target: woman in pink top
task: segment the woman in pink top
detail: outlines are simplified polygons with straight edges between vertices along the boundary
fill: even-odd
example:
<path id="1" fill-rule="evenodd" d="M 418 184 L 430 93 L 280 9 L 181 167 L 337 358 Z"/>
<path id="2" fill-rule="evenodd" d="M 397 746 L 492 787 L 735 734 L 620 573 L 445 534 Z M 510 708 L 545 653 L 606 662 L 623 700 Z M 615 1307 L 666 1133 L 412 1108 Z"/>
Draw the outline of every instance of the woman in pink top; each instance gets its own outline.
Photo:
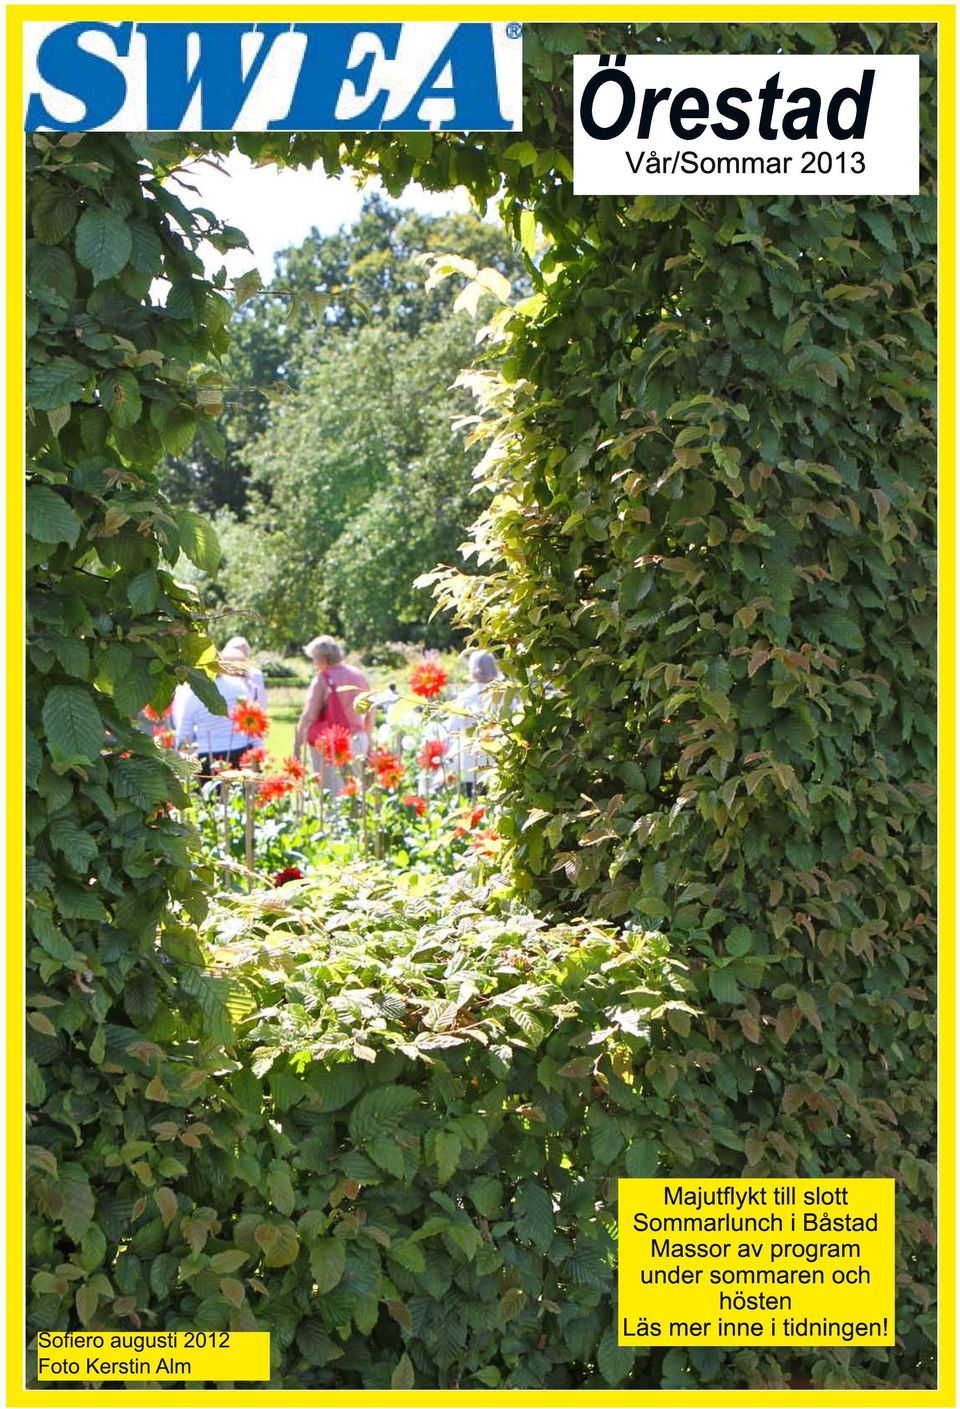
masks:
<path id="1" fill-rule="evenodd" d="M 362 672 L 344 663 L 342 649 L 336 640 L 328 636 L 318 636 L 304 647 L 305 654 L 312 660 L 317 673 L 310 687 L 296 728 L 295 745 L 298 750 L 305 744 L 309 744 L 313 769 L 323 780 L 323 786 L 336 794 L 340 788 L 340 774 L 329 757 L 325 758 L 320 746 L 322 734 L 345 729 L 349 731 L 352 755 L 357 758 L 365 758 L 369 751 L 373 725 L 373 710 L 358 713 L 354 706 L 357 695 L 369 692 L 369 684 Z"/>

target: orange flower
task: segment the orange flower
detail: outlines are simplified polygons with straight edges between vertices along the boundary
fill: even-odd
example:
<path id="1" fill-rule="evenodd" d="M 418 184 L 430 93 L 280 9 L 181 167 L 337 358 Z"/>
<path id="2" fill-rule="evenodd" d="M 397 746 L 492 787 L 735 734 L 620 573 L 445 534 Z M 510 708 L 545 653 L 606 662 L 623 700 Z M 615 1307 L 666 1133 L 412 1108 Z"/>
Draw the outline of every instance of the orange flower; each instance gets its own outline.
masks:
<path id="1" fill-rule="evenodd" d="M 350 762 L 353 757 L 352 736 L 348 728 L 341 725 L 333 725 L 323 729 L 315 746 L 327 762 L 334 766 L 340 767 Z"/>
<path id="2" fill-rule="evenodd" d="M 294 785 L 291 779 L 282 775 L 273 775 L 263 779 L 258 788 L 257 806 L 262 807 L 289 794 L 293 789 Z"/>
<path id="3" fill-rule="evenodd" d="M 144 705 L 143 712 L 147 719 L 154 723 L 158 723 L 163 719 L 169 717 L 172 707 L 171 703 L 159 714 L 149 705 Z"/>
<path id="4" fill-rule="evenodd" d="M 416 813 L 418 817 L 422 817 L 425 813 L 427 806 L 426 798 L 413 794 L 409 794 L 402 797 L 401 801 L 403 805 L 412 808 Z"/>
<path id="5" fill-rule="evenodd" d="M 440 694 L 447 683 L 448 677 L 442 666 L 432 661 L 425 661 L 413 666 L 410 675 L 410 687 L 414 694 L 426 699 L 433 698 Z"/>
<path id="6" fill-rule="evenodd" d="M 300 782 L 305 778 L 306 770 L 304 764 L 296 757 L 290 756 L 284 760 L 282 767 L 283 775 L 296 782 Z"/>
<path id="7" fill-rule="evenodd" d="M 339 796 L 351 798 L 356 796 L 358 792 L 358 783 L 356 778 L 351 776 L 347 778 L 340 790 Z M 318 777 L 318 781 L 321 781 Z"/>
<path id="8" fill-rule="evenodd" d="M 398 785 L 404 774 L 404 770 L 397 755 L 387 750 L 375 749 L 370 752 L 368 761 L 376 776 L 377 783 L 383 788 L 392 788 Z"/>
<path id="9" fill-rule="evenodd" d="M 240 699 L 231 710 L 229 717 L 239 731 L 251 737 L 262 738 L 269 729 L 269 721 L 265 711 L 255 702 L 250 702 Z"/>
<path id="10" fill-rule="evenodd" d="M 443 740 L 426 740 L 418 754 L 417 761 L 422 769 L 430 770 L 440 768 L 444 757 L 447 751 L 447 745 Z"/>
<path id="11" fill-rule="evenodd" d="M 239 767 L 251 769 L 263 764 L 266 758 L 266 752 L 264 748 L 259 746 L 255 746 L 248 749 L 240 756 L 239 763 Z"/>

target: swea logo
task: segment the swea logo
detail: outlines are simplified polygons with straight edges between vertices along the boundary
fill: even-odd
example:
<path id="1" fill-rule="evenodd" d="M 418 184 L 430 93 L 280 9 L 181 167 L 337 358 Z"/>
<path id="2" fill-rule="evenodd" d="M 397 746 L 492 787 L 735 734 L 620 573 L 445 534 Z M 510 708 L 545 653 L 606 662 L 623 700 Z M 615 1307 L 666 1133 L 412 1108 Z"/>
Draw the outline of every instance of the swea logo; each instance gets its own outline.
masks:
<path id="1" fill-rule="evenodd" d="M 61 24 L 29 22 L 23 28 L 27 131 L 301 130 L 518 131 L 521 123 L 522 49 L 520 24 L 392 23 L 234 23 L 116 22 L 80 20 Z"/>

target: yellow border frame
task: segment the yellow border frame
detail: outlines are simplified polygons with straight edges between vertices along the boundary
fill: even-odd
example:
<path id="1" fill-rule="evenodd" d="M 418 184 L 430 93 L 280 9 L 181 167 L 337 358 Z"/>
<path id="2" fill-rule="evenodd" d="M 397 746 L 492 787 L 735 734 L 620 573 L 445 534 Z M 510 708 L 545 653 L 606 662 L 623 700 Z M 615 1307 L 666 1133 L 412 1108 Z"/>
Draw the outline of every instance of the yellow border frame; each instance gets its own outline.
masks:
<path id="1" fill-rule="evenodd" d="M 939 1033 L 939 1387 L 935 1390 L 805 1390 L 417 1391 L 181 1390 L 49 1391 L 24 1389 L 25 1355 L 22 1128 L 25 1024 L 21 999 L 24 950 L 22 885 L 10 884 L 23 865 L 24 786 L 22 721 L 11 709 L 7 756 L 7 1201 L 7 1406 L 145 1405 L 190 1404 L 313 1406 L 446 1404 L 577 1406 L 701 1405 L 956 1406 L 956 958 L 956 766 L 957 667 L 956 408 L 956 10 L 954 5 L 745 4 L 634 6 L 514 5 L 458 4 L 336 5 L 270 4 L 229 6 L 229 18 L 256 21 L 275 8 L 292 21 L 430 19 L 553 21 L 711 21 L 888 21 L 921 19 L 938 23 L 939 404 L 939 822 L 940 890 L 938 963 L 943 1016 Z M 23 700 L 23 489 L 17 469 L 23 458 L 23 379 L 24 211 L 22 27 L 25 22 L 77 19 L 86 7 L 55 4 L 7 6 L 7 451 L 7 699 Z M 133 0 L 127 5 L 90 5 L 97 19 L 222 19 L 222 4 L 153 4 Z"/>

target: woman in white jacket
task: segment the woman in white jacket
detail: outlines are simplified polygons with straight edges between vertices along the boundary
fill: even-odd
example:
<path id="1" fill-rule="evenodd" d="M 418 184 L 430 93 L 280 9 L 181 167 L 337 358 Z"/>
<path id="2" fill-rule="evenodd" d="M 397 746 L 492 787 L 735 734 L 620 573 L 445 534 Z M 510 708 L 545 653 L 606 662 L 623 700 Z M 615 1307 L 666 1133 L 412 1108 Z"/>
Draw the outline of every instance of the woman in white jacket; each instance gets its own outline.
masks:
<path id="1" fill-rule="evenodd" d="M 458 774 L 464 793 L 471 798 L 483 784 L 482 772 L 491 763 L 491 755 L 477 742 L 477 732 L 484 722 L 493 719 L 499 705 L 498 692 L 489 693 L 489 686 L 503 678 L 493 653 L 476 650 L 469 658 L 468 670 L 471 683 L 453 702 L 453 711 L 445 722 L 447 732 L 451 737 L 451 766 Z"/>

